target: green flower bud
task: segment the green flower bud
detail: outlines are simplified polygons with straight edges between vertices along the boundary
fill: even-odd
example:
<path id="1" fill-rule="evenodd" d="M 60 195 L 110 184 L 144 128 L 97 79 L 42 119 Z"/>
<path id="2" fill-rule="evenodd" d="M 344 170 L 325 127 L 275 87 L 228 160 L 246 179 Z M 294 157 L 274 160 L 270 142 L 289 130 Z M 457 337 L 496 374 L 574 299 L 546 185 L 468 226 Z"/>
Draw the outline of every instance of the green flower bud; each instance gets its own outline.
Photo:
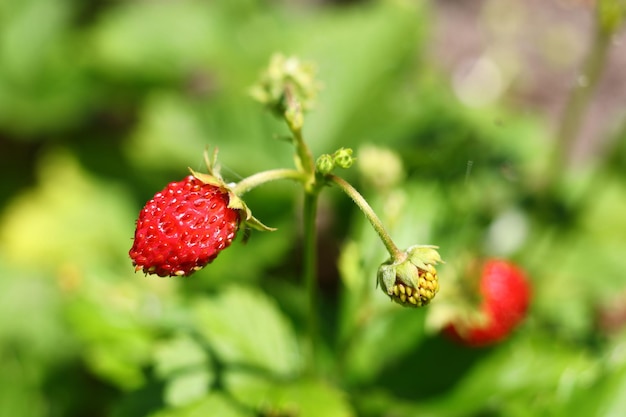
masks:
<path id="1" fill-rule="evenodd" d="M 331 173 L 335 166 L 334 161 L 332 156 L 328 154 L 323 154 L 318 157 L 316 164 L 316 170 L 322 174 L 326 174 Z"/>
<path id="2" fill-rule="evenodd" d="M 378 283 L 386 294 L 396 303 L 409 307 L 419 307 L 427 305 L 435 296 L 439 290 L 438 276 L 434 265 L 442 262 L 435 246 L 425 246 L 417 245 L 409 248 L 404 252 L 406 256 L 402 261 L 389 260 L 380 266 L 378 272 Z"/>
<path id="3" fill-rule="evenodd" d="M 282 118 L 286 111 L 291 110 L 292 119 L 297 124 L 301 117 L 301 113 L 312 108 L 320 87 L 319 82 L 315 79 L 316 69 L 311 63 L 303 62 L 295 57 L 286 57 L 281 54 L 274 54 L 271 58 L 269 66 L 261 75 L 259 79 L 251 88 L 250 93 L 255 99 L 265 105 Z M 298 110 L 290 108 L 298 105 Z"/>
<path id="4" fill-rule="evenodd" d="M 334 158 L 334 163 L 338 166 L 345 169 L 350 168 L 353 164 L 355 160 L 352 155 L 353 153 L 352 149 L 348 148 L 341 148 L 335 152 L 333 156 Z"/>

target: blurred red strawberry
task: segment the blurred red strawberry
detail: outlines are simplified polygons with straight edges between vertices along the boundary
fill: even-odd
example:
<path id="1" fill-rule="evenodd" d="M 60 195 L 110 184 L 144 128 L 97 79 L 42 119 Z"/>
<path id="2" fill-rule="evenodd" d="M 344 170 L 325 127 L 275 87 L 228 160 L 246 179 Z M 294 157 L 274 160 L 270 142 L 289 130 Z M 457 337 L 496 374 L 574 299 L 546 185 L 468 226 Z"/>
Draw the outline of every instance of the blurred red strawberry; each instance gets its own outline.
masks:
<path id="1" fill-rule="evenodd" d="M 503 260 L 489 260 L 484 264 L 478 287 L 478 291 L 481 299 L 478 307 L 480 314 L 462 318 L 456 316 L 444 329 L 444 333 L 464 345 L 477 347 L 490 345 L 504 340 L 521 322 L 525 318 L 531 297 L 531 289 L 529 281 L 522 270 L 511 262 Z"/>

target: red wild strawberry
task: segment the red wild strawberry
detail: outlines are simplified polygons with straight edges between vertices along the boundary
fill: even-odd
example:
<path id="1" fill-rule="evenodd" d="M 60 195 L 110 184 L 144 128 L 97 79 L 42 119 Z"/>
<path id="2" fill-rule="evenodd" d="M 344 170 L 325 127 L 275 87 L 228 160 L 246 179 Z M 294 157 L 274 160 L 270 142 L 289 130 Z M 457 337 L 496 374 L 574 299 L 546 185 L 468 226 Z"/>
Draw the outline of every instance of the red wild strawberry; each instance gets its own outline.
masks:
<path id="1" fill-rule="evenodd" d="M 147 203 L 141 211 L 137 221 L 134 242 L 129 254 L 137 270 L 160 276 L 188 276 L 214 260 L 221 251 L 229 246 L 235 237 L 238 230 L 243 209 L 230 207 L 230 195 L 227 190 L 217 185 L 206 183 L 191 175 L 181 181 L 170 183 Z"/>
<path id="2" fill-rule="evenodd" d="M 479 306 L 480 316 L 454 320 L 443 329 L 446 334 L 456 340 L 468 346 L 484 346 L 493 344 L 504 340 L 520 323 L 525 318 L 531 296 L 531 290 L 530 285 L 523 271 L 512 263 L 502 260 L 489 260 L 484 264 L 480 280 L 479 291 L 482 298 Z"/>

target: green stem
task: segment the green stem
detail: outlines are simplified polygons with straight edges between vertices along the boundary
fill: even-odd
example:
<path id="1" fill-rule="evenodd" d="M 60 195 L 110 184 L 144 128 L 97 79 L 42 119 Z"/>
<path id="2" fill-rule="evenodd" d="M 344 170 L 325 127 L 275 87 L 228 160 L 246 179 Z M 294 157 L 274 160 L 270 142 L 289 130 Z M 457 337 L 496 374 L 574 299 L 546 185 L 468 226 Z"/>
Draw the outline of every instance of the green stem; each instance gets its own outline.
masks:
<path id="1" fill-rule="evenodd" d="M 316 219 L 319 189 L 314 187 L 313 191 L 305 191 L 303 220 L 304 246 L 304 261 L 303 270 L 304 280 L 308 297 L 307 306 L 309 342 L 309 367 L 312 373 L 316 368 L 316 359 L 319 334 L 317 314 L 317 251 L 316 244 L 317 240 Z M 275 169 L 257 173 L 241 180 L 231 189 L 238 197 L 258 186 L 274 180 L 285 179 L 295 180 L 305 184 L 309 181 L 307 173 L 292 169 Z"/>
<path id="2" fill-rule="evenodd" d="M 300 104 L 293 92 L 291 85 L 287 84 L 285 88 L 285 96 L 287 107 L 283 117 L 292 133 L 297 161 L 297 166 L 300 178 L 304 185 L 303 230 L 304 237 L 303 248 L 303 273 L 307 296 L 308 344 L 308 370 L 313 374 L 317 373 L 317 361 L 319 337 L 319 330 L 317 304 L 317 236 L 316 220 L 318 199 L 320 188 L 317 186 L 313 156 L 302 135 L 303 115 Z"/>
<path id="3" fill-rule="evenodd" d="M 238 182 L 231 190 L 237 195 L 240 196 L 258 186 L 266 183 L 272 181 L 284 179 L 289 179 L 299 181 L 304 183 L 307 179 L 306 175 L 299 171 L 292 169 L 276 169 L 272 170 L 264 171 L 252 175 Z"/>
<path id="4" fill-rule="evenodd" d="M 359 192 L 349 183 L 343 179 L 330 173 L 325 178 L 331 181 L 337 185 L 352 199 L 365 215 L 377 233 L 394 261 L 404 260 L 405 254 L 399 250 L 384 227 L 381 221 L 369 204 Z"/>
<path id="5" fill-rule="evenodd" d="M 303 226 L 304 239 L 303 266 L 304 280 L 308 297 L 307 304 L 308 327 L 309 341 L 309 368 L 312 373 L 315 373 L 317 360 L 317 348 L 319 336 L 319 331 L 317 305 L 317 232 L 316 223 L 318 196 L 319 192 L 306 192 L 304 197 Z"/>
<path id="6" fill-rule="evenodd" d="M 286 84 L 285 91 L 286 108 L 283 116 L 293 136 L 293 140 L 297 162 L 297 168 L 300 175 L 299 179 L 303 182 L 305 192 L 303 214 L 303 232 L 304 236 L 303 249 L 303 273 L 307 296 L 307 311 L 309 344 L 308 349 L 308 361 L 309 371 L 313 374 L 317 373 L 319 334 L 319 329 L 317 305 L 317 231 L 316 224 L 317 206 L 320 189 L 315 172 L 315 164 L 311 151 L 305 142 L 302 134 L 303 116 L 301 105 L 293 91 L 293 86 Z"/>
<path id="7" fill-rule="evenodd" d="M 314 187 L 315 179 L 315 165 L 313 157 L 311 152 L 309 148 L 304 141 L 302 135 L 301 129 L 297 129 L 292 132 L 294 136 L 297 155 L 301 162 L 302 167 L 308 176 L 308 180 L 309 190 L 310 190 Z"/>
<path id="8" fill-rule="evenodd" d="M 293 135 L 296 154 L 299 160 L 302 169 L 307 175 L 307 183 L 305 184 L 307 192 L 313 192 L 315 185 L 315 163 L 311 152 L 304 140 L 302 135 L 303 117 L 302 109 L 300 103 L 293 92 L 293 88 L 289 83 L 285 87 L 285 97 L 287 104 L 287 108 L 284 115 L 284 119 Z"/>

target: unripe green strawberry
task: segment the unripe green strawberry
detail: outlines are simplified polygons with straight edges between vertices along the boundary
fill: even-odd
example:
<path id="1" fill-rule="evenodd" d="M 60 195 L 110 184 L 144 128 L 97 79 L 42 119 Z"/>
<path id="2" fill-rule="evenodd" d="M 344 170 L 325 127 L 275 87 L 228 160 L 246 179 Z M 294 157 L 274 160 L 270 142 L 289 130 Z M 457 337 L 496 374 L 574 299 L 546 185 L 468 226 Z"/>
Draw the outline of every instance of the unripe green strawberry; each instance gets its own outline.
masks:
<path id="1" fill-rule="evenodd" d="M 474 347 L 491 345 L 506 339 L 510 334 L 522 321 L 526 316 L 531 297 L 531 289 L 529 281 L 523 271 L 511 262 L 503 260 L 488 260 L 484 265 L 480 277 L 478 290 L 481 300 L 478 309 L 479 314 L 466 317 L 455 317 L 444 329 L 444 333 L 463 344 Z"/>
<path id="2" fill-rule="evenodd" d="M 164 189 L 156 194 L 142 209 L 136 224 L 134 242 L 129 254 L 137 271 L 142 269 L 144 273 L 162 276 L 188 276 L 214 260 L 221 251 L 229 246 L 235 237 L 239 227 L 243 209 L 231 208 L 229 193 L 224 188 L 214 184 L 206 183 L 191 175 L 181 181 L 168 184 Z"/>
<path id="3" fill-rule="evenodd" d="M 437 271 L 432 265 L 428 265 L 426 270 L 413 266 L 418 276 L 418 286 L 404 284 L 398 277 L 396 279 L 389 295 L 394 302 L 405 306 L 420 307 L 428 304 L 432 300 L 439 290 Z"/>
<path id="4" fill-rule="evenodd" d="M 409 248 L 404 252 L 405 256 L 403 260 L 395 262 L 391 259 L 381 265 L 378 271 L 378 282 L 385 293 L 389 296 L 392 301 L 407 307 L 419 307 L 427 305 L 435 296 L 439 290 L 438 275 L 434 266 L 442 261 L 439 254 L 434 246 L 423 246 L 417 245 Z"/>

